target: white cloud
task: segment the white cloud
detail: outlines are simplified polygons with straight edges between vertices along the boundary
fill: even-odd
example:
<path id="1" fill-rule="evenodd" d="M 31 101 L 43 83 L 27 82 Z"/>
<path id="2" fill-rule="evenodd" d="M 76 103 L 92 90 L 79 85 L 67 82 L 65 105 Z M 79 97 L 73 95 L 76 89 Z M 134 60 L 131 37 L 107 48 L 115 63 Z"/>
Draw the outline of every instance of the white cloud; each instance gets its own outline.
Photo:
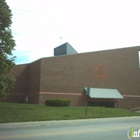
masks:
<path id="1" fill-rule="evenodd" d="M 29 53 L 25 56 L 32 60 L 46 56 L 52 56 L 54 47 L 60 46 L 60 36 L 62 36 L 62 43 L 68 42 L 79 52 L 83 52 L 100 50 L 109 49 L 139 45 L 140 43 L 139 35 L 140 31 L 140 24 L 139 15 L 140 11 L 139 7 L 140 1 L 138 0 L 133 1 L 131 0 L 119 0 L 115 1 L 109 0 L 103 1 L 105 0 L 58 0 L 42 0 L 38 1 L 30 0 L 7 0 L 7 1 L 13 12 L 13 20 L 12 31 L 13 31 L 17 46 L 16 45 L 16 50 L 29 51 Z M 39 52 L 38 56 L 36 52 Z"/>

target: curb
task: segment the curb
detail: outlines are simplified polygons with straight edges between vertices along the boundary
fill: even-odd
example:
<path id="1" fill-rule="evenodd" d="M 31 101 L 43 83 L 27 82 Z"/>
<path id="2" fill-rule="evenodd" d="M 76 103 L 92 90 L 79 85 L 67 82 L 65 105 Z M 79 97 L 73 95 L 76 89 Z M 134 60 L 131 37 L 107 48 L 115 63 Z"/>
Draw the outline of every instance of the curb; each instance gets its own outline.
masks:
<path id="1" fill-rule="evenodd" d="M 70 124 L 82 123 L 80 122 L 86 122 L 91 123 L 89 122 L 96 123 L 101 123 L 111 121 L 115 122 L 118 121 L 124 121 L 128 122 L 131 119 L 138 119 L 139 121 L 137 122 L 140 122 L 140 117 L 140 116 L 133 116 L 129 117 L 122 117 L 106 118 L 102 118 L 86 119 L 70 120 L 60 120 L 46 121 L 42 121 L 26 122 L 22 122 L 6 123 L 0 123 L 0 129 L 18 127 L 30 127 L 34 126 L 49 125 L 47 126 L 54 125 Z"/>

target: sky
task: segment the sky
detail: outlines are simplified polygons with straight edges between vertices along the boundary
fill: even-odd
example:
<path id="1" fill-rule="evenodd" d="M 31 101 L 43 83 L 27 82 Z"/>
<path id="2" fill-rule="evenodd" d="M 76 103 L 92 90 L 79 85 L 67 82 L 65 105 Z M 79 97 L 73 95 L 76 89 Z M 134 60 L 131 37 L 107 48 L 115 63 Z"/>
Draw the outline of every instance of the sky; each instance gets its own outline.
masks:
<path id="1" fill-rule="evenodd" d="M 11 26 L 12 34 L 16 42 L 15 51 L 14 49 L 13 53 L 16 57 L 16 64 L 20 64 L 29 63 L 34 61 L 40 58 L 47 57 L 52 57 L 54 48 L 68 41 L 78 53 L 98 51 L 103 50 L 107 50 L 127 47 L 136 46 L 140 45 L 140 7 L 139 9 L 140 1 L 138 0 L 41 0 L 37 1 L 33 0 L 6 0 L 7 3 L 12 11 L 13 16 L 11 21 L 13 22 Z"/>

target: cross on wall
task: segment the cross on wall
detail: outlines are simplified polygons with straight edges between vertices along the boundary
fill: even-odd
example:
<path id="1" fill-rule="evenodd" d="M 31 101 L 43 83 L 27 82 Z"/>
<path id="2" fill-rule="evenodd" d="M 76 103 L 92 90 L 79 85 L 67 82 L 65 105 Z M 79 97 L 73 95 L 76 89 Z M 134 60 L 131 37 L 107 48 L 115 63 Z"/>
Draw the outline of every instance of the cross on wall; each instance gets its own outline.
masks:
<path id="1" fill-rule="evenodd" d="M 98 78 L 100 80 L 102 80 L 106 78 L 107 76 L 107 71 L 105 67 L 106 66 L 104 66 L 101 64 L 100 64 L 96 66 L 94 70 L 94 73 L 97 79 Z"/>

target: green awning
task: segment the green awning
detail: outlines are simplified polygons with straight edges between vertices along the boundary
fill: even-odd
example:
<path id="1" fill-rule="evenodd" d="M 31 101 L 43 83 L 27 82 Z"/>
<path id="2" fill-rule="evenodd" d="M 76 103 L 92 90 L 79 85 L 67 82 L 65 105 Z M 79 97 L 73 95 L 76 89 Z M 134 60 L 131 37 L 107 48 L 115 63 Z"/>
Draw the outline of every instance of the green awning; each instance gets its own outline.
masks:
<path id="1" fill-rule="evenodd" d="M 123 99 L 123 96 L 121 95 L 117 89 L 110 89 L 96 88 L 85 87 L 86 92 L 86 96 L 87 95 L 91 98 L 95 98 L 110 99 Z"/>

